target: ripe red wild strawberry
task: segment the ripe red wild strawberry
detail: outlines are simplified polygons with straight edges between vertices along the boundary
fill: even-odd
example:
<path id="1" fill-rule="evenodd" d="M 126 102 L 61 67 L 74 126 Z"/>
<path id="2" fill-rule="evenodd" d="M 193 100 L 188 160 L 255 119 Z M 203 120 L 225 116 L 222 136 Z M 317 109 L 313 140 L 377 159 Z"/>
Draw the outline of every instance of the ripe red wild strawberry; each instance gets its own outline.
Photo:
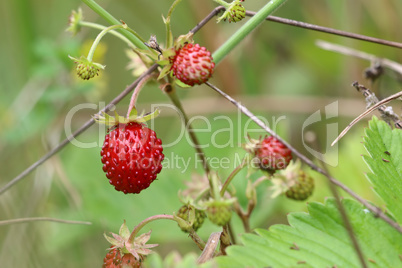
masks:
<path id="1" fill-rule="evenodd" d="M 200 47 L 199 44 L 186 43 L 186 44 L 177 50 L 174 56 L 170 57 L 170 62 L 172 65 L 171 69 L 176 77 L 182 82 L 188 85 L 193 86 L 196 84 L 201 84 L 206 82 L 212 76 L 215 64 L 212 57 L 210 52 L 204 47 Z"/>
<path id="2" fill-rule="evenodd" d="M 116 126 L 106 135 L 101 152 L 103 166 L 103 170 L 106 174 L 106 176 L 117 191 L 123 191 L 125 194 L 130 193 L 139 193 L 144 189 L 148 188 L 151 183 L 156 179 L 157 175 L 162 170 L 162 162 L 164 158 L 162 144 L 161 140 L 157 138 L 156 133 L 141 123 L 133 122 L 129 122 L 124 124 L 121 123 Z"/>
<path id="3" fill-rule="evenodd" d="M 127 267 L 140 268 L 141 266 L 142 261 L 142 257 L 138 260 L 130 253 L 122 254 L 118 248 L 112 247 L 110 251 L 107 254 L 104 259 L 103 268 L 118 268 Z"/>
<path id="4" fill-rule="evenodd" d="M 281 142 L 274 137 L 270 136 L 263 139 L 256 147 L 255 152 L 256 156 L 259 160 L 259 164 L 261 169 L 267 170 L 269 171 L 273 171 L 286 168 L 286 167 L 292 159 L 291 151 Z"/>

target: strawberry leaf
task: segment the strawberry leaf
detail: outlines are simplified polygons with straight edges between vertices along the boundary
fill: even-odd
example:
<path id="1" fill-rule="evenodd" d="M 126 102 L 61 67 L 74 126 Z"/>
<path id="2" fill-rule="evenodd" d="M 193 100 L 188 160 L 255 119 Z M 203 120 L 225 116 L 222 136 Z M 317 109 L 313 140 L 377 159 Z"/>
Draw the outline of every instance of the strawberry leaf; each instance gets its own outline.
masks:
<path id="1" fill-rule="evenodd" d="M 244 234 L 241 238 L 243 245 L 236 245 L 228 247 L 225 252 L 229 255 L 215 258 L 220 267 L 352 267 L 362 267 L 345 228 L 334 199 L 330 198 L 323 204 L 315 202 L 307 204 L 309 213 L 289 213 L 288 220 L 290 225 L 273 225 L 269 230 L 261 229 L 256 229 L 256 234 Z M 402 235 L 386 223 L 374 215 L 354 200 L 344 199 L 342 203 L 351 222 L 355 236 L 362 250 L 364 258 L 369 265 L 375 267 L 400 267 L 402 262 L 398 255 L 402 252 Z"/>
<path id="2" fill-rule="evenodd" d="M 194 253 L 190 253 L 184 256 L 180 256 L 175 250 L 167 255 L 164 259 L 159 255 L 155 253 L 148 256 L 143 264 L 144 268 L 151 268 L 149 267 L 156 268 L 208 268 L 217 267 L 213 263 L 209 262 L 202 264 L 198 264 L 197 261 L 198 256 Z"/>
<path id="3" fill-rule="evenodd" d="M 364 146 L 369 155 L 367 156 L 363 156 L 364 161 L 366 162 L 372 173 L 366 175 L 368 179 L 373 185 L 376 192 L 385 202 L 388 210 L 393 214 L 398 223 L 402 223 L 402 130 L 398 129 L 391 130 L 390 126 L 376 117 L 374 117 L 369 123 L 369 129 L 365 130 Z"/>

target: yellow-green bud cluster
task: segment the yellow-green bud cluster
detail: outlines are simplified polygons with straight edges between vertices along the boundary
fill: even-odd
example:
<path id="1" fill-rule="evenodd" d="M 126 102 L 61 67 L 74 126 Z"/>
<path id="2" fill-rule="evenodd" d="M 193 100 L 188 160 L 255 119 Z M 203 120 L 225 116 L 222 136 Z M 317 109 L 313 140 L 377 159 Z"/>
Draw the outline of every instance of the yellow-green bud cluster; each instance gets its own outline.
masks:
<path id="1" fill-rule="evenodd" d="M 76 66 L 77 75 L 84 80 L 88 80 L 96 76 L 97 75 L 99 75 L 99 68 L 97 68 L 94 66 L 88 65 L 81 63 Z"/>
<path id="2" fill-rule="evenodd" d="M 218 20 L 218 22 L 222 20 L 226 21 L 227 20 L 230 22 L 236 22 L 240 21 L 245 18 L 246 14 L 246 11 L 244 7 L 240 2 L 242 1 L 238 0 L 234 0 L 229 6 L 224 13 Z"/>
<path id="3" fill-rule="evenodd" d="M 83 57 L 79 59 L 74 58 L 70 56 L 69 57 L 77 64 L 76 68 L 76 72 L 79 77 L 84 80 L 88 80 L 94 77 L 99 74 L 99 70 L 104 68 L 106 67 L 102 65 L 88 60 L 87 58 Z"/>

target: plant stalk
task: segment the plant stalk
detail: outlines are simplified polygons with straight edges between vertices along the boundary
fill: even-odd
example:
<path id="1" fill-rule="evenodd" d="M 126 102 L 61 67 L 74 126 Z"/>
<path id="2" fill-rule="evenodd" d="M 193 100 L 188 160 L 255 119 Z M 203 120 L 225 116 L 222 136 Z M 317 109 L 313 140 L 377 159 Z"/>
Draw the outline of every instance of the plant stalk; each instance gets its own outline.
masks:
<path id="1" fill-rule="evenodd" d="M 136 236 L 141 229 L 147 224 L 154 221 L 162 219 L 166 219 L 176 221 L 172 215 L 171 215 L 159 214 L 161 215 L 156 215 L 149 217 L 141 222 L 135 227 L 130 235 L 129 240 L 128 238 L 128 243 L 132 244 L 133 243 Z"/>
<path id="2" fill-rule="evenodd" d="M 84 21 L 82 21 L 78 24 L 83 27 L 87 27 L 100 30 L 103 30 L 107 28 L 108 27 L 100 24 Z M 114 30 L 113 30 L 109 32 L 109 33 L 117 37 L 123 41 L 129 46 L 133 48 L 135 48 L 135 47 L 130 40 L 120 33 Z"/>
<path id="3" fill-rule="evenodd" d="M 116 25 L 121 24 L 121 22 L 115 18 L 108 12 L 93 0 L 82 0 L 83 4 L 84 3 L 109 23 L 112 25 Z M 144 40 L 137 34 L 133 34 L 135 33 L 134 31 L 130 32 L 127 31 L 123 29 L 117 29 L 118 33 L 119 32 L 129 40 L 133 43 L 132 44 L 141 49 L 149 49 L 144 45 L 145 40 Z"/>
<path id="4" fill-rule="evenodd" d="M 123 28 L 125 29 L 128 26 L 120 24 L 119 24 L 117 25 L 113 25 L 102 30 L 98 35 L 94 41 L 92 45 L 88 54 L 87 58 L 89 62 L 92 62 L 93 56 L 98 45 L 100 41 L 108 32 L 116 29 Z"/>
<path id="5" fill-rule="evenodd" d="M 233 179 L 246 165 L 247 163 L 246 158 L 247 157 L 243 158 L 242 163 L 234 169 L 230 175 L 228 177 L 222 187 L 220 192 L 220 196 L 223 197 L 225 193 L 227 188 Z"/>
<path id="6" fill-rule="evenodd" d="M 214 52 L 212 56 L 216 65 L 231 51 L 249 34 L 256 28 L 272 13 L 284 3 L 287 1 L 285 0 L 271 0 L 262 8 L 236 32 L 220 47 Z"/>

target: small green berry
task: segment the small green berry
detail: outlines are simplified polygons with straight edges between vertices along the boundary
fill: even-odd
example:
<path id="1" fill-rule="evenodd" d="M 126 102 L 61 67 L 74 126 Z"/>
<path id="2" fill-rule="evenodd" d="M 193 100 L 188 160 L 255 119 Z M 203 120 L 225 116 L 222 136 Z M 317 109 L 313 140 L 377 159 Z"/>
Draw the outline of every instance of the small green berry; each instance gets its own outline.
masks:
<path id="1" fill-rule="evenodd" d="M 99 70 L 104 68 L 106 67 L 102 65 L 88 60 L 87 58 L 83 57 L 79 59 L 74 58 L 70 56 L 69 56 L 76 64 L 76 70 L 77 74 L 80 78 L 84 80 L 88 80 L 94 77 L 99 74 Z"/>
<path id="2" fill-rule="evenodd" d="M 298 158 L 295 162 L 291 161 L 288 166 L 284 169 L 280 170 L 274 174 L 271 180 L 273 184 L 270 188 L 274 191 L 271 197 L 275 197 L 281 194 L 285 194 L 287 198 L 300 201 L 306 200 L 307 198 L 311 196 L 314 190 L 314 179 L 304 172 L 301 168 L 301 163 Z"/>
<path id="3" fill-rule="evenodd" d="M 222 16 L 218 18 L 218 22 L 220 22 L 222 20 L 226 21 L 227 19 L 229 22 L 236 22 L 240 21 L 245 18 L 246 14 L 246 11 L 244 7 L 240 2 L 244 2 L 240 0 L 236 0 L 231 3 Z"/>
<path id="4" fill-rule="evenodd" d="M 230 221 L 232 213 L 231 202 L 227 202 L 227 200 L 212 200 L 207 202 L 207 215 L 210 221 L 216 225 L 220 226 L 224 226 L 225 225 Z"/>
<path id="5" fill-rule="evenodd" d="M 312 177 L 307 174 L 302 170 L 300 170 L 298 175 L 295 179 L 294 183 L 285 193 L 286 197 L 290 198 L 291 199 L 301 201 L 305 200 L 312 195 L 312 194 L 314 190 L 314 181 Z"/>
<path id="6" fill-rule="evenodd" d="M 204 211 L 193 208 L 195 209 L 195 218 L 193 223 L 192 224 L 192 228 L 196 231 L 201 227 L 206 217 L 206 215 Z M 186 221 L 190 220 L 189 219 L 189 215 L 190 205 L 183 205 L 178 211 L 176 215 Z M 183 232 L 188 232 L 188 230 L 181 228 Z"/>

